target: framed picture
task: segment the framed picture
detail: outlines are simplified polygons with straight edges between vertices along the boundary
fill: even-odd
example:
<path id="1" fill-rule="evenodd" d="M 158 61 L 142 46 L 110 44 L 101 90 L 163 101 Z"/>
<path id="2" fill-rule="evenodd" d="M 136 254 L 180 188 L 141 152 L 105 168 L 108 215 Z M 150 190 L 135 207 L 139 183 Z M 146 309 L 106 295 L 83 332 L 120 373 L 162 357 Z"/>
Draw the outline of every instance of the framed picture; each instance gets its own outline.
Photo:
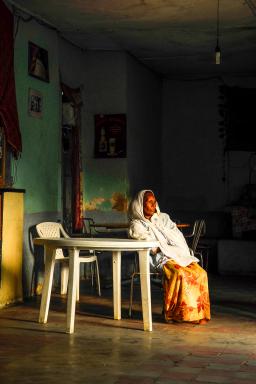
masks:
<path id="1" fill-rule="evenodd" d="M 28 94 L 28 111 L 29 115 L 33 117 L 42 118 L 42 112 L 43 102 L 42 93 L 36 90 L 30 88 Z"/>
<path id="2" fill-rule="evenodd" d="M 44 49 L 31 42 L 28 42 L 28 73 L 29 75 L 46 82 L 49 82 L 49 75 L 48 56 L 48 52 Z"/>
<path id="3" fill-rule="evenodd" d="M 96 158 L 122 158 L 126 157 L 126 114 L 96 114 L 95 117 L 95 148 L 94 153 Z"/>

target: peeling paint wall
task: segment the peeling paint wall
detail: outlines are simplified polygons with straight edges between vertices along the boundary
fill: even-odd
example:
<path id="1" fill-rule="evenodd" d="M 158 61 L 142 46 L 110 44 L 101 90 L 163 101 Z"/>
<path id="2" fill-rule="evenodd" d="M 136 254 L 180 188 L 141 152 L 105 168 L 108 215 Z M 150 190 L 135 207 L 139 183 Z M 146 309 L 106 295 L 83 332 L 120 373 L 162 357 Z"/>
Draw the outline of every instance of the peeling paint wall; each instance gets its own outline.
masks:
<path id="1" fill-rule="evenodd" d="M 85 91 L 84 98 L 82 140 L 83 144 L 82 149 L 84 189 L 84 210 L 86 216 L 101 220 L 126 220 L 127 203 L 129 195 L 129 183 L 127 169 L 128 158 L 102 159 L 94 157 L 94 114 L 104 114 L 127 113 L 126 86 L 126 54 L 121 52 L 87 52 L 84 57 L 84 85 Z"/>
<path id="2" fill-rule="evenodd" d="M 154 150 L 160 146 L 161 138 L 161 100 L 162 82 L 158 76 L 124 52 L 90 52 L 85 54 L 85 76 L 84 80 L 85 94 L 83 140 L 84 195 L 85 201 L 84 207 L 86 215 L 114 221 L 119 220 L 126 220 L 128 203 L 133 194 L 142 188 L 151 188 L 157 191 L 161 191 L 161 156 L 152 155 Z M 108 114 L 117 113 L 127 113 L 127 159 L 93 159 L 94 143 L 94 116 L 98 113 Z"/>
<path id="3" fill-rule="evenodd" d="M 140 188 L 147 187 L 159 191 L 161 187 L 161 172 L 160 157 L 152 156 L 152 151 L 147 151 L 144 145 L 145 139 L 151 147 L 158 147 L 161 140 L 161 80 L 151 71 L 124 52 L 89 51 L 84 53 L 72 47 L 64 41 L 60 41 L 60 68 L 63 81 L 72 86 L 76 87 L 82 85 L 83 106 L 82 111 L 82 143 L 81 147 L 82 155 L 84 202 L 84 215 L 99 220 L 114 221 L 127 220 L 127 208 L 131 195 Z M 94 114 L 113 114 L 115 113 L 125 113 L 127 117 L 127 158 L 94 158 Z M 70 75 L 70 66 L 74 69 L 74 74 Z"/>
<path id="4" fill-rule="evenodd" d="M 90 202 L 85 202 L 84 206 L 84 210 L 89 211 L 98 210 L 96 209 L 106 210 L 111 209 L 120 212 L 127 212 L 128 202 L 127 196 L 123 193 L 119 192 L 114 192 L 112 196 L 109 199 L 104 197 L 96 197 L 89 201 Z"/>

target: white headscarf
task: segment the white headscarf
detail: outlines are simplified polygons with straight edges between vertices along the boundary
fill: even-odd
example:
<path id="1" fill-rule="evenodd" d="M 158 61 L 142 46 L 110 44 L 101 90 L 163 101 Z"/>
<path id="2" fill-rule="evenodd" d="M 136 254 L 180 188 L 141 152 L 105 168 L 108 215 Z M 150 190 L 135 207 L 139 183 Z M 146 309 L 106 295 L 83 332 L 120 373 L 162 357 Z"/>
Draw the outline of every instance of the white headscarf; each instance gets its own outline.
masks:
<path id="1" fill-rule="evenodd" d="M 153 191 L 151 190 L 142 190 L 138 192 L 135 197 L 131 202 L 129 206 L 128 215 L 128 220 L 131 221 L 135 219 L 136 219 L 148 222 L 149 221 L 145 218 L 143 210 L 144 196 L 146 192 L 149 192 L 153 194 L 154 195 Z M 158 204 L 158 203 L 156 203 L 156 211 L 159 215 L 160 212 L 160 210 Z"/>
<path id="2" fill-rule="evenodd" d="M 170 259 L 172 259 L 180 265 L 184 267 L 188 265 L 193 262 L 198 262 L 199 260 L 195 257 L 191 255 L 185 239 L 182 233 L 178 229 L 174 223 L 173 229 L 168 228 L 166 231 L 161 227 L 145 218 L 143 210 L 144 195 L 147 192 L 154 194 L 151 190 L 140 190 L 130 204 L 128 214 L 128 218 L 131 224 L 133 220 L 142 221 L 146 223 L 154 233 L 155 237 L 159 242 L 159 247 L 163 254 Z M 156 207 L 156 214 L 160 216 L 160 210 L 157 202 Z"/>

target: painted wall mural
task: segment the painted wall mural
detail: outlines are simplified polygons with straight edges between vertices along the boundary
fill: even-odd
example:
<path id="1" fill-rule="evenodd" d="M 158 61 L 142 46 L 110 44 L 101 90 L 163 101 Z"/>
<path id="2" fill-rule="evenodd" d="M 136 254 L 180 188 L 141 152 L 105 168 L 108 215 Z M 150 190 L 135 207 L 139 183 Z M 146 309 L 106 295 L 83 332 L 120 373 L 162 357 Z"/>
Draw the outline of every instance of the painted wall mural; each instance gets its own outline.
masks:
<path id="1" fill-rule="evenodd" d="M 114 210 L 120 212 L 127 212 L 128 206 L 128 200 L 127 195 L 121 192 L 114 192 L 111 197 L 108 198 L 104 197 L 95 197 L 90 200 L 85 202 L 84 206 L 84 210 L 88 211 L 103 210 Z"/>

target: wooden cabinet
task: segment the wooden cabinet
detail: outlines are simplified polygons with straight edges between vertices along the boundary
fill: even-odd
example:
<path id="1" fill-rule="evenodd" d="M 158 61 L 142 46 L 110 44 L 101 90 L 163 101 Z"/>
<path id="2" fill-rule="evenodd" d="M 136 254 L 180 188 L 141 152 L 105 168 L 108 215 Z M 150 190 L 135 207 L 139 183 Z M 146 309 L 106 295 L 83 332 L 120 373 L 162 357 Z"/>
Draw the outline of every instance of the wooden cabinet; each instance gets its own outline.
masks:
<path id="1" fill-rule="evenodd" d="M 23 237 L 24 196 L 24 190 L 8 188 L 0 188 L 0 262 L 1 260 L 0 267 L 0 308 L 8 304 L 23 300 L 22 287 L 22 259 Z"/>

